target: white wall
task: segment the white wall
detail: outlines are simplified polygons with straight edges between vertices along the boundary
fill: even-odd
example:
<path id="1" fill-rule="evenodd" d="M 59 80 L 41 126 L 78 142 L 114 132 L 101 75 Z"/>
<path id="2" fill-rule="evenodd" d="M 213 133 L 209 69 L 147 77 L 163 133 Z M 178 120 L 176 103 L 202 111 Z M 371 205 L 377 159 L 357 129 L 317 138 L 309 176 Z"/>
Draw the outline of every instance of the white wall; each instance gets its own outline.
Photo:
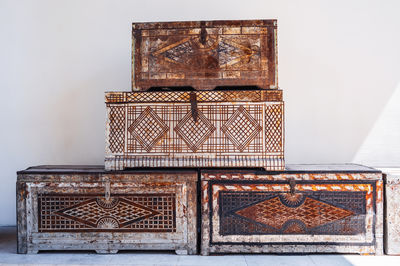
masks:
<path id="1" fill-rule="evenodd" d="M 107 90 L 130 90 L 130 69 L 131 21 L 155 21 L 233 19 L 277 18 L 279 27 L 279 81 L 286 100 L 286 157 L 288 163 L 357 162 L 379 165 L 394 165 L 400 163 L 400 1 L 338 1 L 296 1 L 280 0 L 274 1 L 226 0 L 179 1 L 67 0 L 63 1 L 47 0 L 24 1 L 12 0 L 0 0 L 0 86 L 1 90 L 0 119 L 0 225 L 15 224 L 15 171 L 37 164 L 102 164 L 104 149 L 104 113 L 103 92 Z"/>

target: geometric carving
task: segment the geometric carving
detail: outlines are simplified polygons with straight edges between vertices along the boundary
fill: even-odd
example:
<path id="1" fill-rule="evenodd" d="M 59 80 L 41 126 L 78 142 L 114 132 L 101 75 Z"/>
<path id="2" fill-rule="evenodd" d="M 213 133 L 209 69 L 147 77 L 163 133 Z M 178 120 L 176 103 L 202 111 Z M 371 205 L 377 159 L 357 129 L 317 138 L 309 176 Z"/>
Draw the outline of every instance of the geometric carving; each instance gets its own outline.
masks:
<path id="1" fill-rule="evenodd" d="M 288 206 L 281 200 L 279 196 L 258 203 L 235 212 L 237 214 L 244 217 L 280 230 L 299 233 L 305 233 L 304 226 L 308 229 L 323 225 L 340 220 L 354 214 L 353 212 L 313 199 L 310 197 L 305 197 L 305 200 L 297 207 Z"/>
<path id="2" fill-rule="evenodd" d="M 147 207 L 130 201 L 126 199 L 122 198 L 117 199 L 117 204 L 111 208 L 105 208 L 101 205 L 98 204 L 98 198 L 96 199 L 92 199 L 64 209 L 56 211 L 55 214 L 59 215 L 72 220 L 78 221 L 92 227 L 98 227 L 100 222 L 100 226 L 111 226 L 111 224 L 117 225 L 110 228 L 117 228 L 124 227 L 130 224 L 158 214 L 160 213 Z"/>
<path id="3" fill-rule="evenodd" d="M 210 90 L 218 86 L 235 86 L 239 85 L 258 86 L 262 88 L 277 89 L 276 64 L 276 21 L 270 20 L 260 21 L 210 21 L 202 22 L 198 21 L 184 22 L 154 23 L 133 23 L 133 36 L 134 56 L 132 60 L 132 75 L 134 79 L 132 90 L 145 90 L 151 87 L 191 86 L 197 90 Z"/>
<path id="4" fill-rule="evenodd" d="M 175 232 L 175 195 L 172 193 L 160 193 L 158 194 L 142 194 L 114 195 L 108 200 L 101 195 L 65 194 L 38 194 L 39 206 L 39 231 L 75 231 L 79 230 L 100 231 L 119 230 L 145 232 Z"/>
<path id="5" fill-rule="evenodd" d="M 102 219 L 101 217 L 97 223 L 97 228 L 106 229 L 114 229 L 119 228 L 119 224 L 117 220 L 115 218 L 109 217 L 103 217 Z"/>
<path id="6" fill-rule="evenodd" d="M 229 38 L 224 38 L 220 41 L 217 36 L 211 36 L 203 43 L 200 42 L 199 38 L 196 36 L 182 39 L 170 44 L 155 51 L 151 55 L 160 59 L 159 64 L 166 65 L 164 64 L 172 63 L 175 65 L 175 69 L 182 69 L 186 71 L 190 70 L 199 71 L 206 71 L 212 69 L 223 69 L 242 62 L 249 63 L 252 56 L 257 55 L 258 60 L 260 52 L 257 46 L 250 47 L 237 43 Z"/>
<path id="7" fill-rule="evenodd" d="M 259 134 L 262 128 L 258 123 L 241 104 L 239 107 L 225 123 L 223 124 L 221 129 L 229 139 L 235 146 L 236 148 L 242 152 Z"/>
<path id="8" fill-rule="evenodd" d="M 132 124 L 128 128 L 128 130 L 132 135 L 141 145 L 149 153 L 152 149 L 159 141 L 168 132 L 169 128 L 165 123 L 155 112 L 149 105 Z"/>
<path id="9" fill-rule="evenodd" d="M 294 194 L 283 192 L 263 192 L 259 191 L 249 192 L 233 192 L 221 191 L 219 195 L 219 206 L 221 214 L 220 231 L 221 235 L 271 234 L 277 235 L 282 234 L 343 235 L 356 235 L 365 233 L 365 229 L 366 201 L 365 203 L 366 192 L 340 192 L 342 191 L 334 192 L 329 191 L 325 192 L 303 192 Z"/>
<path id="10" fill-rule="evenodd" d="M 269 105 L 266 107 L 265 124 L 266 152 L 282 152 L 283 150 L 282 136 L 283 132 L 283 105 Z"/>
<path id="11" fill-rule="evenodd" d="M 221 91 L 198 91 L 194 92 L 168 91 L 120 93 L 119 97 L 111 97 L 114 101 L 121 100 L 112 104 L 107 104 L 107 109 L 117 104 L 125 109 L 125 119 L 120 122 L 121 126 L 125 125 L 123 152 L 113 153 L 108 149 L 109 153 L 106 158 L 106 170 L 124 169 L 130 167 L 205 167 L 262 167 L 268 170 L 275 170 L 279 171 L 284 169 L 284 160 L 283 145 L 284 141 L 283 106 L 282 102 L 269 102 L 264 100 L 269 97 L 261 90 L 255 91 L 239 90 L 223 90 Z M 191 110 L 190 95 L 196 93 L 198 118 L 195 123 Z"/>
<path id="12" fill-rule="evenodd" d="M 197 101 L 200 102 L 242 102 L 259 102 L 266 101 L 277 102 L 282 101 L 282 91 L 278 90 L 236 90 L 238 91 L 230 90 L 225 90 L 219 91 L 196 91 Z M 166 103 L 177 102 L 186 103 L 190 102 L 190 97 L 191 91 L 167 91 L 154 91 L 146 93 L 140 92 L 113 92 L 106 93 L 106 103 L 119 103 L 123 102 L 136 103 L 148 103 L 161 102 Z"/>
<path id="13" fill-rule="evenodd" d="M 182 118 L 174 129 L 177 134 L 181 137 L 190 149 L 195 153 L 212 134 L 216 129 L 211 123 L 207 117 L 198 109 L 198 117 L 196 123 L 194 120 L 191 112 L 189 112 Z"/>
<path id="14" fill-rule="evenodd" d="M 110 129 L 109 138 L 109 147 L 112 153 L 121 153 L 124 151 L 125 135 L 124 137 L 125 125 L 125 107 L 123 106 L 110 106 L 109 109 L 109 125 Z"/>

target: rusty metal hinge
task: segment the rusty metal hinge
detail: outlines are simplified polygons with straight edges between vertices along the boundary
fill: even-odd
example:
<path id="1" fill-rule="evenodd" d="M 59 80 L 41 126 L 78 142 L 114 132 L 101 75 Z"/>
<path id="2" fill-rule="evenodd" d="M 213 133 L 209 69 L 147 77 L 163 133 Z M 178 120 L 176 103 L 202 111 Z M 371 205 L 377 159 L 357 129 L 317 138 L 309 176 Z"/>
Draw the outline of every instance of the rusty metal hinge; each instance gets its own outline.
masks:
<path id="1" fill-rule="evenodd" d="M 191 111 L 191 112 L 194 122 L 197 122 L 198 117 L 198 113 L 197 98 L 197 94 L 195 92 L 191 92 L 190 95 Z"/>

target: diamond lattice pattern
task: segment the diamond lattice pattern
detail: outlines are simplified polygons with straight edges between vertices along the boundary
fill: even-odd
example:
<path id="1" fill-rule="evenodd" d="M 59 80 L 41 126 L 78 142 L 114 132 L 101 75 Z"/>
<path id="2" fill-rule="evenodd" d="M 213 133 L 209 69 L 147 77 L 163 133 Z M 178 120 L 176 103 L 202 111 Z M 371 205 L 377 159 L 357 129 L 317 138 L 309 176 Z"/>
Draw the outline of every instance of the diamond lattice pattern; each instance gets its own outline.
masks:
<path id="1" fill-rule="evenodd" d="M 215 130 L 215 128 L 207 117 L 198 109 L 198 115 L 197 122 L 195 122 L 192 116 L 192 112 L 189 112 L 182 118 L 174 129 L 178 135 L 182 138 L 187 145 L 192 151 L 196 152 L 212 134 Z"/>
<path id="2" fill-rule="evenodd" d="M 265 120 L 266 125 L 265 129 L 266 145 L 266 152 L 280 152 L 283 150 L 282 135 L 283 129 L 282 120 L 283 107 L 280 103 L 279 105 L 270 105 L 266 107 L 266 115 Z"/>
<path id="3" fill-rule="evenodd" d="M 303 204 L 295 208 L 286 206 L 280 201 L 279 197 L 274 197 L 274 198 L 266 200 L 246 208 L 237 211 L 236 214 L 255 221 L 275 228 L 280 229 L 288 222 L 295 220 L 301 221 L 307 228 L 311 228 L 319 226 L 342 219 L 355 213 L 308 197 L 306 198 Z"/>
<path id="4" fill-rule="evenodd" d="M 158 212 L 136 203 L 131 202 L 126 200 L 119 201 L 115 207 L 111 209 L 106 209 L 98 205 L 97 201 L 94 199 L 81 204 L 62 210 L 58 211 L 57 214 L 69 218 L 73 220 L 78 220 L 86 224 L 91 226 L 96 227 L 99 220 L 105 217 L 111 217 L 118 221 L 119 225 L 122 226 L 141 219 L 156 215 L 158 214 Z"/>
<path id="5" fill-rule="evenodd" d="M 239 106 L 239 107 L 228 120 L 223 124 L 222 129 L 224 133 L 235 146 L 238 150 L 243 151 L 258 135 L 262 129 L 262 128 L 258 123 L 248 112 L 243 106 Z"/>
<path id="6" fill-rule="evenodd" d="M 119 153 L 123 152 L 124 148 L 125 138 L 124 140 L 125 122 L 125 107 L 121 106 L 111 106 L 109 109 L 109 124 L 110 128 L 109 141 L 109 147 L 112 153 Z"/>
<path id="7" fill-rule="evenodd" d="M 169 128 L 166 124 L 155 112 L 151 107 L 147 107 L 139 116 L 129 127 L 128 130 L 132 135 L 141 145 L 149 153 L 153 148 L 166 134 Z"/>

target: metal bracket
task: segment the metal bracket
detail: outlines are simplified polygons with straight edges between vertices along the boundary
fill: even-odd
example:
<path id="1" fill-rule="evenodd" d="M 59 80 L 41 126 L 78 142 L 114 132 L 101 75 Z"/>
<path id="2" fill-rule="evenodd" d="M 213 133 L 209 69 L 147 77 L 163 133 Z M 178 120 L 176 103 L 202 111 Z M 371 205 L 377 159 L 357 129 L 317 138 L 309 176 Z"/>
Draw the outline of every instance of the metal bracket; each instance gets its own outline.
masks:
<path id="1" fill-rule="evenodd" d="M 195 123 L 197 122 L 198 117 L 198 113 L 197 98 L 197 94 L 195 92 L 191 92 L 190 95 L 191 111 L 192 116 Z"/>
<path id="2" fill-rule="evenodd" d="M 207 40 L 207 32 L 205 28 L 205 22 L 203 21 L 202 20 L 201 25 L 200 40 L 199 40 L 202 45 L 205 45 Z"/>
<path id="3" fill-rule="evenodd" d="M 110 189 L 111 191 L 110 185 L 110 181 L 107 179 L 105 182 L 105 196 L 104 196 L 106 201 L 109 201 L 111 197 L 111 193 Z"/>
<path id="4" fill-rule="evenodd" d="M 295 189 L 296 183 L 295 179 L 294 178 L 290 178 L 289 181 L 290 190 L 290 194 L 292 194 L 292 195 L 296 193 Z"/>

